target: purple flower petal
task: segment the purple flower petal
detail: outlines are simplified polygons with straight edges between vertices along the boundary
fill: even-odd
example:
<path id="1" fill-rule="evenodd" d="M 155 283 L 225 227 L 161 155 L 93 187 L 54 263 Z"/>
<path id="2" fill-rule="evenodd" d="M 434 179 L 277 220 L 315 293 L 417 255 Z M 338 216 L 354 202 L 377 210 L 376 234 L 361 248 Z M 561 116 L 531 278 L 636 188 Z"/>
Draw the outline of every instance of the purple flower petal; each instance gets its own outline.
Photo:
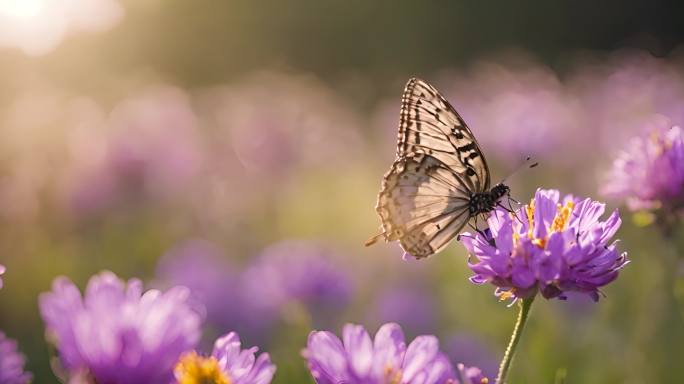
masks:
<path id="1" fill-rule="evenodd" d="M 648 133 L 633 138 L 627 147 L 617 157 L 602 189 L 603 194 L 609 197 L 625 200 L 631 210 L 651 209 L 661 207 L 669 207 L 673 210 L 681 209 L 684 205 L 684 148 L 684 131 L 666 120 L 659 120 L 647 126 Z"/>
<path id="2" fill-rule="evenodd" d="M 317 383 L 336 383 L 342 380 L 349 380 L 347 353 L 340 339 L 332 333 L 324 331 L 313 331 L 309 336 L 305 356 L 308 360 L 311 373 Z"/>
<path id="3" fill-rule="evenodd" d="M 402 330 L 397 324 L 389 323 L 380 327 L 373 341 L 362 326 L 348 324 L 344 328 L 344 344 L 333 334 L 323 331 L 315 331 L 310 334 L 307 347 L 303 354 L 307 361 L 314 380 L 319 384 L 337 384 L 341 383 L 360 384 L 385 384 L 389 382 L 404 384 L 442 384 L 457 383 L 453 367 L 445 355 L 439 352 L 438 339 L 433 336 L 419 336 L 406 346 Z"/>
<path id="4" fill-rule="evenodd" d="M 32 375 L 24 371 L 25 357 L 17 351 L 17 343 L 13 340 L 7 338 L 4 333 L 0 331 L 0 384 L 26 384 L 31 381 Z"/>
<path id="5" fill-rule="evenodd" d="M 407 349 L 403 364 L 404 368 L 403 373 L 404 380 L 411 382 L 415 375 L 422 371 L 426 368 L 426 365 L 433 361 L 437 356 L 439 349 L 437 337 L 432 336 L 418 336 L 409 345 Z"/>
<path id="6" fill-rule="evenodd" d="M 39 298 L 41 314 L 45 322 L 48 335 L 60 353 L 60 359 L 64 369 L 72 375 L 88 374 L 99 382 L 121 383 L 126 382 L 139 382 L 167 384 L 173 375 L 173 366 L 182 353 L 194 347 L 200 336 L 201 316 L 189 301 L 189 291 L 181 287 L 173 288 L 165 292 L 151 290 L 143 293 L 141 281 L 134 279 L 126 283 L 110 272 L 104 272 L 90 279 L 83 299 L 76 287 L 66 278 L 58 278 L 54 281 L 52 292 L 44 293 Z"/>
<path id="7" fill-rule="evenodd" d="M 362 378 L 368 376 L 372 366 L 373 360 L 373 343 L 370 336 L 362 326 L 358 325 L 346 324 L 343 330 L 343 342 L 347 351 L 351 368 L 357 377 Z"/>

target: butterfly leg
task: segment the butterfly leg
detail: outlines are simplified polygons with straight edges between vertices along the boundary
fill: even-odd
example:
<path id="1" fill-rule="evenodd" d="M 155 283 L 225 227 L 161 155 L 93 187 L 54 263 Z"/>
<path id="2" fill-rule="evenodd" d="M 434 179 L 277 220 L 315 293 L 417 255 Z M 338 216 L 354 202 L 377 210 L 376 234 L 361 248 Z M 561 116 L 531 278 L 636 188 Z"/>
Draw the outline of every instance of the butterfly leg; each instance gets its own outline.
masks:
<path id="1" fill-rule="evenodd" d="M 475 224 L 473 225 L 469 220 L 468 225 L 473 231 L 474 231 L 478 233 L 483 236 L 485 236 L 484 235 L 483 231 L 478 228 L 477 218 L 480 216 L 475 216 Z"/>
<path id="2" fill-rule="evenodd" d="M 507 207 L 502 204 L 499 201 L 497 204 L 498 208 L 499 207 L 510 213 L 515 213 L 515 212 L 510 205 Z"/>
<path id="3" fill-rule="evenodd" d="M 475 217 L 474 215 L 475 223 L 474 225 L 469 222 L 468 224 L 471 228 L 482 236 L 482 237 L 487 238 L 487 236 L 485 232 L 483 230 L 479 229 L 478 220 L 480 216 L 481 215 L 476 215 Z"/>
<path id="4" fill-rule="evenodd" d="M 478 228 L 477 227 L 477 221 L 474 226 L 469 220 L 468 225 L 472 230 L 473 230 L 477 232 L 479 232 Z"/>
<path id="5" fill-rule="evenodd" d="M 507 207 L 500 203 L 497 203 L 497 205 L 508 212 L 514 216 L 516 220 L 522 224 L 522 222 L 520 218 L 518 217 L 517 213 L 518 212 L 514 210 L 510 204 L 510 200 L 509 202 L 509 206 Z"/>
<path id="6" fill-rule="evenodd" d="M 512 201 L 514 202 L 519 206 L 523 205 L 520 202 L 513 198 L 509 195 L 508 198 L 508 205 L 510 210 L 513 210 L 511 202 Z"/>

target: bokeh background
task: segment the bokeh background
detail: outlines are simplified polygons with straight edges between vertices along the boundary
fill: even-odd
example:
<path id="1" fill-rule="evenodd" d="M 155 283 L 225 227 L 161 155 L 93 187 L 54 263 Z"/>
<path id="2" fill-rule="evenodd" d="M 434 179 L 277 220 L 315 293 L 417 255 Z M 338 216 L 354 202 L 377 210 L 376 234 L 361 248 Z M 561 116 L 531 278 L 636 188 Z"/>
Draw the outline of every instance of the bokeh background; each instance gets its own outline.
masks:
<path id="1" fill-rule="evenodd" d="M 493 376 L 517 313 L 493 297 L 493 288 L 470 285 L 465 252 L 456 242 L 444 252 L 421 262 L 403 261 L 397 244 L 362 247 L 365 240 L 377 232 L 379 221 L 373 209 L 381 178 L 393 160 L 401 92 L 408 77 L 420 76 L 435 84 L 463 115 L 482 145 L 496 181 L 508 176 L 528 154 L 541 164 L 507 178 L 516 199 L 526 201 L 539 186 L 597 198 L 613 158 L 631 136 L 658 125 L 684 122 L 684 35 L 681 7 L 676 2 L 582 1 L 467 2 L 463 1 L 407 2 L 323 1 L 0 0 L 0 262 L 8 267 L 0 297 L 0 329 L 17 340 L 37 383 L 57 382 L 50 370 L 51 349 L 46 345 L 36 299 L 58 275 L 67 275 L 82 287 L 90 276 L 106 268 L 125 278 L 141 277 L 150 288 L 186 284 L 207 307 L 205 339 L 236 329 L 246 341 L 270 352 L 278 368 L 275 383 L 312 383 L 300 353 L 311 328 L 339 331 L 345 322 L 363 323 L 374 331 L 384 321 L 398 321 L 410 335 L 436 334 L 453 360 L 479 366 Z M 677 253 L 653 228 L 637 226 L 623 208 L 622 246 L 633 261 L 597 305 L 584 297 L 537 303 L 515 363 L 510 382 L 549 383 L 566 373 L 568 383 L 672 383 L 683 379 L 684 327 L 668 266 Z"/>

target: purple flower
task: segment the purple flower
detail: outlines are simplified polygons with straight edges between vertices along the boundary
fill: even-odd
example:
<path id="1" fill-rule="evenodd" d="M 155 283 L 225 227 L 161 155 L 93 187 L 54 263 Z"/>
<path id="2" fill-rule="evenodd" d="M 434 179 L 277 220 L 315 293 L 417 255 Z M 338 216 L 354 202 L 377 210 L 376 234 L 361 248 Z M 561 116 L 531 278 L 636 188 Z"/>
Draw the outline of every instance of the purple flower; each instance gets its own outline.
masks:
<path id="1" fill-rule="evenodd" d="M 315 317 L 325 316 L 344 308 L 350 299 L 352 291 L 351 279 L 348 272 L 338 266 L 334 260 L 337 256 L 331 250 L 314 244 L 301 241 L 287 241 L 272 246 L 264 250 L 243 274 L 244 290 L 250 294 L 257 309 L 276 314 L 292 304 L 304 305 Z"/>
<path id="2" fill-rule="evenodd" d="M 359 121 L 352 109 L 345 107 L 345 103 L 319 81 L 311 77 L 299 77 L 270 73 L 260 73 L 248 77 L 241 82 L 220 88 L 207 97 L 209 107 L 215 116 L 218 132 L 216 153 L 234 153 L 249 175 L 274 177 L 285 175 L 301 166 L 308 167 L 330 166 L 334 164 L 346 164 L 350 158 L 357 158 L 363 145 L 358 129 Z M 226 164 L 218 158 L 215 164 Z"/>
<path id="3" fill-rule="evenodd" d="M 493 377 L 497 374 L 499 363 L 496 356 L 491 347 L 478 338 L 468 334 L 454 334 L 446 339 L 444 350 L 452 361 L 458 361 L 469 366 L 477 366 L 487 376 Z"/>
<path id="4" fill-rule="evenodd" d="M 450 384 L 488 384 L 489 380 L 482 372 L 479 368 L 475 367 L 468 367 L 461 363 L 456 365 L 456 371 L 458 379 Z"/>
<path id="5" fill-rule="evenodd" d="M 165 292 L 150 290 L 143 293 L 142 284 L 137 278 L 125 282 L 110 272 L 103 272 L 90 278 L 83 298 L 76 286 L 64 276 L 54 280 L 52 292 L 42 293 L 39 299 L 40 312 L 46 325 L 48 337 L 56 346 L 63 367 L 70 376 L 87 376 L 99 383 L 131 383 L 168 384 L 173 376 L 173 366 L 183 352 L 193 348 L 199 339 L 202 317 L 189 301 L 189 291 L 183 287 L 173 288 Z"/>
<path id="6" fill-rule="evenodd" d="M 663 207 L 671 211 L 684 207 L 684 133 L 679 126 L 672 127 L 664 121 L 660 121 L 658 125 L 651 128 L 649 133 L 633 138 L 626 149 L 622 151 L 614 162 L 612 171 L 604 185 L 602 192 L 607 196 L 619 199 L 625 199 L 630 210 L 651 209 Z"/>
<path id="7" fill-rule="evenodd" d="M 238 320 L 241 312 L 240 308 L 237 277 L 234 270 L 225 259 L 221 250 L 215 245 L 205 240 L 189 240 L 178 245 L 167 252 L 158 262 L 156 277 L 159 284 L 165 287 L 184 286 L 190 289 L 194 297 L 205 306 L 207 314 L 207 321 L 213 324 L 233 327 Z"/>
<path id="8" fill-rule="evenodd" d="M 263 353 L 255 357 L 258 348 L 254 347 L 242 350 L 239 337 L 234 331 L 216 340 L 212 354 L 208 357 L 203 357 L 194 352 L 187 353 L 180 360 L 175 369 L 175 375 L 179 384 L 207 383 L 224 384 L 269 384 L 276 370 L 275 365 L 271 363 L 268 353 Z"/>
<path id="9" fill-rule="evenodd" d="M 617 278 L 619 270 L 627 264 L 626 253 L 617 253 L 616 242 L 609 242 L 622 223 L 616 209 L 604 222 L 600 220 L 606 205 L 589 199 L 580 200 L 568 195 L 561 202 L 558 190 L 546 190 L 538 189 L 530 204 L 523 207 L 514 215 L 501 208 L 493 212 L 488 221 L 489 229 L 482 234 L 463 233 L 461 240 L 475 261 L 468 264 L 475 275 L 470 278 L 472 282 L 478 284 L 491 283 L 498 287 L 497 292 L 501 299 L 533 297 L 538 291 L 546 298 L 565 298 L 565 291 L 575 291 L 586 293 L 596 301 L 599 297 L 598 289 Z"/>
<path id="10" fill-rule="evenodd" d="M 183 196 L 201 170 L 203 162 L 203 151 L 197 126 L 197 120 L 187 95 L 181 90 L 169 87 L 160 87 L 144 91 L 136 96 L 123 101 L 115 107 L 104 126 L 77 141 L 74 145 L 73 162 L 68 179 L 63 187 L 66 201 L 76 213 L 91 214 L 139 201 L 163 201 L 176 196 Z"/>
<path id="11" fill-rule="evenodd" d="M 428 294 L 425 290 L 415 286 L 403 287 L 399 286 L 385 291 L 380 294 L 371 307 L 371 318 L 374 324 L 381 324 L 389 322 L 393 322 L 400 323 L 407 332 L 414 335 L 435 328 L 436 322 L 437 307 L 432 296 Z"/>
<path id="12" fill-rule="evenodd" d="M 332 333 L 325 331 L 314 331 L 309 335 L 307 347 L 303 354 L 307 361 L 312 375 L 318 384 L 335 384 L 339 383 L 360 384 L 416 384 L 459 383 L 458 374 L 444 354 L 440 352 L 437 337 L 428 335 L 418 336 L 407 347 L 401 327 L 394 323 L 388 323 L 380 327 L 373 340 L 363 326 L 348 324 L 344 327 L 342 340 Z M 465 373 L 464 378 L 478 379 L 475 383 L 484 382 L 477 372 L 461 368 L 458 373 Z"/>
<path id="13" fill-rule="evenodd" d="M 519 162 L 524 154 L 539 157 L 557 153 L 571 146 L 567 143 L 577 143 L 582 136 L 576 132 L 583 126 L 577 124 L 578 104 L 570 98 L 555 72 L 549 68 L 523 57 L 516 56 L 499 62 L 486 61 L 477 63 L 471 71 L 451 80 L 452 86 L 444 88 L 447 96 L 472 129 L 490 156 L 498 156 L 499 160 Z"/>
<path id="14" fill-rule="evenodd" d="M 7 338 L 4 333 L 0 331 L 0 384 L 25 384 L 31 381 L 31 374 L 24 372 L 25 357 L 17 351 L 17 343 L 13 340 Z"/>
<path id="15" fill-rule="evenodd" d="M 591 141 L 606 149 L 615 149 L 615 145 L 621 145 L 632 136 L 639 134 L 643 125 L 657 116 L 667 116 L 676 125 L 684 124 L 684 77 L 681 70 L 677 64 L 654 56 L 646 51 L 617 51 L 606 58 L 582 63 L 574 74 L 569 76 L 568 87 L 570 91 L 581 103 L 585 122 L 593 128 Z"/>

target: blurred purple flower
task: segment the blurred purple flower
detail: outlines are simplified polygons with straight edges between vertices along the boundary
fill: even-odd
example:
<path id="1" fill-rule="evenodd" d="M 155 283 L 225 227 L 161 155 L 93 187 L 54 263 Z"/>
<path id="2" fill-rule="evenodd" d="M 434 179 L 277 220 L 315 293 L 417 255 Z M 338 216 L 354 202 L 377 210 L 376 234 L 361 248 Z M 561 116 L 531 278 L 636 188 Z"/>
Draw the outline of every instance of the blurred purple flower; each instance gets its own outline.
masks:
<path id="1" fill-rule="evenodd" d="M 205 240 L 189 240 L 173 248 L 159 259 L 156 274 L 157 283 L 163 287 L 184 286 L 190 289 L 194 297 L 203 304 L 206 309 L 208 322 L 224 327 L 234 327 L 238 321 L 241 311 L 237 277 L 234 270 L 224 258 L 221 250 L 215 245 Z"/>
<path id="2" fill-rule="evenodd" d="M 435 328 L 436 320 L 437 306 L 432 296 L 420 288 L 416 287 L 394 287 L 383 292 L 376 299 L 371 307 L 371 312 L 370 317 L 374 324 L 382 324 L 390 322 L 400 323 L 409 334 L 416 334 L 423 333 Z"/>
<path id="3" fill-rule="evenodd" d="M 25 357 L 17 351 L 17 345 L 16 341 L 7 338 L 5 334 L 0 331 L 0 384 L 25 384 L 30 382 L 32 375 L 28 373 L 24 372 Z"/>
<path id="4" fill-rule="evenodd" d="M 457 380 L 449 384 L 488 384 L 489 380 L 487 376 L 477 367 L 473 366 L 469 367 L 459 362 L 456 367 Z"/>
<path id="5" fill-rule="evenodd" d="M 493 350 L 481 340 L 469 334 L 456 334 L 447 338 L 444 344 L 444 351 L 451 360 L 460 362 L 469 366 L 479 367 L 485 376 L 493 377 L 497 374 L 499 362 Z"/>
<path id="6" fill-rule="evenodd" d="M 139 95 L 121 102 L 112 112 L 104 132 L 97 132 L 104 137 L 91 138 L 90 141 L 100 142 L 101 153 L 95 153 L 87 147 L 74 154 L 74 168 L 66 192 L 71 205 L 77 212 L 88 213 L 114 207 L 130 200 L 135 201 L 146 198 L 163 199 L 177 195 L 191 185 L 191 181 L 199 172 L 204 158 L 197 129 L 197 120 L 187 96 L 180 90 L 172 88 L 160 88 L 146 91 Z"/>
<path id="7" fill-rule="evenodd" d="M 3 286 L 3 281 L 2 276 L 6 271 L 6 267 L 4 265 L 0 264 L 0 288 L 4 287 Z"/>
<path id="8" fill-rule="evenodd" d="M 645 51 L 619 51 L 606 58 L 592 62 L 579 62 L 577 71 L 569 77 L 568 84 L 569 92 L 580 102 L 586 123 L 592 127 L 592 141 L 596 142 L 603 149 L 613 150 L 622 145 L 630 138 L 641 133 L 643 126 L 657 116 L 666 116 L 676 125 L 684 125 L 684 77 L 680 68 Z"/>
<path id="9" fill-rule="evenodd" d="M 475 274 L 470 280 L 477 284 L 491 283 L 498 287 L 497 292 L 501 299 L 533 297 L 538 291 L 546 298 L 565 298 L 565 291 L 576 291 L 586 293 L 597 302 L 599 298 L 598 289 L 617 278 L 619 270 L 627 264 L 626 253 L 617 253 L 616 242 L 608 243 L 622 223 L 616 209 L 605 221 L 599 221 L 605 210 L 605 205 L 590 199 L 578 200 L 569 195 L 560 202 L 559 191 L 538 189 L 530 204 L 518 210 L 517 217 L 501 208 L 493 212 L 488 221 L 489 229 L 483 234 L 464 233 L 460 240 L 476 260 L 468 264 Z"/>
<path id="10" fill-rule="evenodd" d="M 41 211 L 46 208 L 45 199 L 54 197 L 52 187 L 63 182 L 65 168 L 70 157 L 65 153 L 70 145 L 70 139 L 82 131 L 95 131 L 102 119 L 97 104 L 83 97 L 78 97 L 40 82 L 25 84 L 0 111 L 0 129 L 3 139 L 0 143 L 0 153 L 3 153 L 2 168 L 0 175 L 0 218 L 14 222 L 30 222 L 41 219 Z M 91 151 L 97 150 L 98 146 L 90 146 Z"/>
<path id="11" fill-rule="evenodd" d="M 192 351 L 182 356 L 175 369 L 175 376 L 179 384 L 204 383 L 227 384 L 269 384 L 276 370 L 275 365 L 271 363 L 268 353 L 263 353 L 256 357 L 257 347 L 242 350 L 239 337 L 234 331 L 216 340 L 211 356 L 203 357 Z"/>
<path id="12" fill-rule="evenodd" d="M 516 164 L 528 155 L 539 157 L 554 155 L 578 142 L 582 135 L 577 130 L 583 126 L 577 123 L 578 103 L 567 94 L 563 85 L 552 70 L 542 65 L 520 57 L 502 63 L 490 62 L 478 62 L 469 73 L 451 79 L 451 86 L 445 89 L 450 100 L 472 129 L 488 155 L 503 161 L 512 161 Z"/>
<path id="13" fill-rule="evenodd" d="M 344 327 L 342 341 L 333 333 L 325 331 L 312 331 L 309 336 L 307 347 L 302 353 L 317 384 L 334 384 L 343 382 L 353 384 L 382 384 L 386 383 L 407 384 L 422 384 L 459 383 L 456 372 L 446 356 L 439 351 L 439 343 L 436 337 L 427 335 L 418 336 L 407 347 L 401 327 L 393 322 L 381 326 L 373 340 L 363 326 L 348 324 Z M 479 372 L 468 370 L 461 368 L 458 373 L 464 373 L 474 383 L 482 382 Z"/>
<path id="14" fill-rule="evenodd" d="M 602 189 L 602 193 L 607 196 L 619 199 L 625 199 L 630 210 L 650 209 L 664 207 L 672 211 L 684 207 L 684 133 L 680 127 L 660 123 L 646 134 L 632 139 L 627 148 L 620 153 L 614 162 L 612 171 Z"/>
<path id="15" fill-rule="evenodd" d="M 99 383 L 125 384 L 130 383 L 168 384 L 173 376 L 173 366 L 183 352 L 193 348 L 199 339 L 202 316 L 189 303 L 189 290 L 180 286 L 164 292 L 152 290 L 143 293 L 141 281 L 133 278 L 126 283 L 111 272 L 103 272 L 90 278 L 83 298 L 76 286 L 65 277 L 56 278 L 51 292 L 41 294 L 39 300 L 40 311 L 46 326 L 48 338 L 56 345 L 62 365 L 69 375 L 89 377 Z"/>
<path id="16" fill-rule="evenodd" d="M 353 288 L 351 279 L 348 272 L 337 265 L 334 260 L 339 257 L 329 249 L 303 241 L 286 241 L 266 248 L 253 262 L 243 274 L 243 288 L 253 299 L 254 304 L 257 308 L 276 315 L 290 304 L 302 304 L 309 310 L 316 320 L 344 308 L 350 299 Z"/>
<path id="17" fill-rule="evenodd" d="M 207 99 L 218 123 L 219 136 L 215 142 L 222 147 L 214 151 L 219 154 L 234 152 L 240 162 L 250 174 L 257 176 L 267 175 L 274 176 L 286 174 L 298 166 L 313 167 L 333 167 L 337 164 L 342 164 L 361 153 L 362 140 L 357 129 L 359 122 L 354 112 L 321 82 L 314 78 L 306 76 L 289 76 L 273 73 L 261 73 L 250 76 L 242 82 L 217 89 Z M 225 164 L 219 158 L 214 163 Z"/>

